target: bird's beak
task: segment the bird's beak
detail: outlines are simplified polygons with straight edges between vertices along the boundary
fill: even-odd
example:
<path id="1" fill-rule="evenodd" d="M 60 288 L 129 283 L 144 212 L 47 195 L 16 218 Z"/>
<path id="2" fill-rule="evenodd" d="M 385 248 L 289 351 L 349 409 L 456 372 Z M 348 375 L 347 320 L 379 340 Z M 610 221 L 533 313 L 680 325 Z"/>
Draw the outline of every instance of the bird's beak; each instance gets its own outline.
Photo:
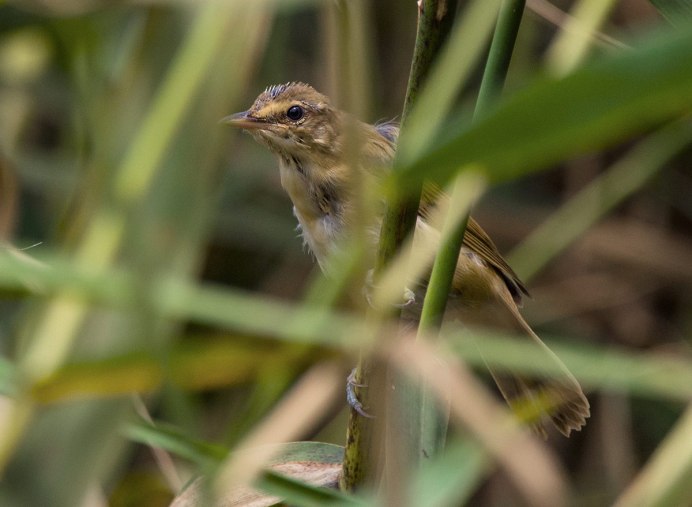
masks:
<path id="1" fill-rule="evenodd" d="M 266 122 L 251 115 L 249 111 L 244 111 L 230 115 L 221 119 L 219 123 L 227 124 L 238 128 L 247 129 L 260 129 L 266 127 Z"/>

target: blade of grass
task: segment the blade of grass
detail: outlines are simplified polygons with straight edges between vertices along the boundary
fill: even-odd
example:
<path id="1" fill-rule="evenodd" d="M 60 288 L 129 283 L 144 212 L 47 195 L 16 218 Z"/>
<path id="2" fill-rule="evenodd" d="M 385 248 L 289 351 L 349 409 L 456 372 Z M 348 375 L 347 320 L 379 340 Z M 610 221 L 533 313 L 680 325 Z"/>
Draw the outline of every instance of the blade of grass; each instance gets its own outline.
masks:
<path id="1" fill-rule="evenodd" d="M 205 468 L 213 463 L 220 463 L 226 456 L 229 450 L 222 446 L 190 438 L 188 434 L 176 428 L 160 424 L 152 425 L 144 422 L 128 424 L 123 431 L 126 437 L 136 442 L 166 450 L 178 456 L 192 461 Z"/>
<path id="2" fill-rule="evenodd" d="M 320 312 L 316 316 L 303 307 L 253 296 L 242 292 L 193 284 L 188 281 L 171 281 L 161 286 L 161 294 L 168 294 L 171 299 L 155 297 L 156 309 L 163 315 L 255 334 L 259 337 L 266 337 L 293 342 L 319 344 L 338 348 L 347 352 L 355 352 L 368 342 L 374 331 L 373 326 L 356 315 L 337 313 L 327 316 Z M 596 347 L 568 347 L 547 338 L 552 350 L 561 357 L 572 372 L 589 385 L 627 391 L 637 394 L 654 395 L 686 400 L 692 395 L 692 365 L 682 359 L 675 360 L 632 354 Z M 24 262 L 13 256 L 0 255 L 0 284 L 5 285 L 13 281 L 20 285 L 28 278 L 41 285 L 43 291 L 47 288 L 42 279 L 90 300 L 126 308 L 133 300 L 127 296 L 137 286 L 121 274 L 117 277 L 107 272 L 97 274 L 63 263 L 48 271 L 44 266 L 52 263 L 46 259 L 44 264 Z M 472 364 L 483 367 L 485 362 L 469 336 L 484 340 L 483 353 L 490 364 L 525 373 L 543 373 L 539 360 L 541 356 L 531 352 L 533 346 L 514 339 L 498 339 L 498 335 L 474 330 L 471 335 L 451 328 L 442 332 L 442 341 L 454 344 L 454 349 Z M 304 329 L 285 324 L 304 321 L 308 321 Z M 201 357 L 212 352 L 217 345 L 211 344 L 209 352 L 199 352 Z M 55 279 L 51 282 L 50 273 Z"/>
<path id="3" fill-rule="evenodd" d="M 407 96 L 400 140 L 397 155 L 397 163 L 406 164 L 420 155 L 421 151 L 432 144 L 441 126 L 451 110 L 455 100 L 483 55 L 495 22 L 500 0 L 480 2 L 472 2 L 460 13 L 458 22 L 450 33 L 448 42 L 441 48 L 429 71 L 429 76 L 424 80 L 419 77 L 416 83 L 410 83 L 411 95 Z M 442 8 L 434 5 L 430 6 L 426 4 L 423 11 Z M 445 7 L 449 10 L 454 9 L 454 3 Z"/>
<path id="4" fill-rule="evenodd" d="M 206 285 L 198 285 L 184 279 L 172 278 L 167 280 L 160 280 L 151 293 L 153 308 L 168 318 L 192 319 L 197 322 L 233 329 L 237 332 L 246 331 L 266 336 L 281 336 L 285 339 L 305 343 L 318 343 L 325 339 L 333 345 L 349 351 L 372 344 L 373 328 L 361 319 L 349 318 L 346 313 L 330 312 L 323 308 L 305 307 L 296 308 L 289 303 L 253 295 L 243 291 Z M 26 262 L 0 251 L 0 284 L 7 287 L 37 289 L 40 295 L 45 296 L 64 290 L 76 301 L 88 301 L 94 304 L 105 304 L 118 308 L 129 308 L 136 299 L 132 296 L 138 287 L 132 274 L 115 270 L 96 273 L 82 265 L 56 258 L 43 257 L 52 268 Z M 25 283 L 27 279 L 33 280 L 32 287 L 27 287 Z"/>
<path id="5" fill-rule="evenodd" d="M 549 49 L 546 56 L 548 65 L 556 74 L 563 75 L 575 69 L 586 56 L 594 41 L 593 34 L 599 30 L 616 4 L 616 0 L 582 0 L 572 7 L 571 15 L 567 19 L 565 25 Z"/>
<path id="6" fill-rule="evenodd" d="M 690 405 L 672 430 L 639 474 L 614 504 L 615 507 L 632 507 L 644 505 L 671 506 L 691 505 L 692 499 L 692 486 L 689 481 L 692 476 L 692 405 Z"/>
<path id="7" fill-rule="evenodd" d="M 642 396 L 664 397 L 685 401 L 692 395 L 692 362 L 681 358 L 658 357 L 647 354 L 635 354 L 603 347 L 569 346 L 548 336 L 544 340 L 553 352 L 560 357 L 572 373 L 584 384 L 595 388 L 622 391 Z M 560 375 L 559 366 L 541 360 L 541 352 L 533 351 L 533 344 L 495 333 L 475 331 L 454 331 L 450 329 L 443 332 L 445 343 L 449 343 L 453 351 L 471 364 L 482 366 L 484 356 L 488 364 L 501 370 L 520 371 L 530 375 Z M 482 353 L 474 341 L 482 341 Z"/>
<path id="8" fill-rule="evenodd" d="M 394 178 L 403 186 L 418 184 L 425 177 L 444 185 L 465 164 L 478 164 L 487 170 L 488 181 L 499 182 L 518 177 L 546 167 L 553 163 L 578 154 L 607 147 L 664 121 L 682 116 L 692 107 L 692 67 L 686 64 L 692 57 L 692 31 L 656 36 L 641 43 L 637 49 L 599 60 L 561 79 L 542 79 L 514 95 L 470 127 L 466 127 L 414 162 L 394 172 Z M 642 75 L 641 68 L 646 68 L 648 72 Z"/>
<path id="9" fill-rule="evenodd" d="M 165 363 L 158 357 L 150 352 L 111 356 L 104 359 L 65 364 L 50 376 L 31 386 L 31 398 L 40 403 L 54 403 L 89 398 L 104 398 L 122 396 L 132 393 L 150 393 L 160 389 L 165 383 L 187 390 L 195 391 L 236 385 L 256 379 L 266 370 L 293 371 L 318 359 L 319 354 L 306 355 L 305 347 L 290 345 L 250 344 L 244 340 L 238 342 L 232 336 L 227 339 L 173 346 Z"/>
<path id="10" fill-rule="evenodd" d="M 361 506 L 372 505 L 371 503 L 360 500 L 353 496 L 348 496 L 335 490 L 310 485 L 279 473 L 269 471 L 265 471 L 257 482 L 257 486 L 264 491 L 279 497 L 290 505 L 298 505 L 308 507 L 318 507 L 327 506 L 331 507 L 344 506 Z"/>
<path id="11" fill-rule="evenodd" d="M 523 0 L 505 0 L 500 9 L 496 29 L 482 81 L 474 117 L 479 117 L 487 113 L 499 96 L 505 80 L 525 3 Z M 462 244 L 468 216 L 459 221 L 454 213 L 454 221 L 446 221 L 444 234 L 445 238 L 435 260 L 423 308 L 420 327 L 422 331 L 427 332 L 440 327 L 458 258 Z M 452 197 L 452 203 L 466 200 L 466 189 L 456 184 Z"/>

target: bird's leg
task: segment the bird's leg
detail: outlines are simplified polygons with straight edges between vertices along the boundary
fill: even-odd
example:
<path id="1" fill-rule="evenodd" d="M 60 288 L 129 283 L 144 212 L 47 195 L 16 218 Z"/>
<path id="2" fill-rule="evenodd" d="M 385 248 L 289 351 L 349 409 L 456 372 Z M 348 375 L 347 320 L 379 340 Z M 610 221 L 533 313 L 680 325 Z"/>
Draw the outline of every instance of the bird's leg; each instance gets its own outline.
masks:
<path id="1" fill-rule="evenodd" d="M 373 418 L 374 416 L 366 412 L 355 391 L 355 387 L 367 387 L 367 384 L 361 384 L 356 381 L 356 368 L 354 368 L 349 375 L 347 379 L 346 390 L 346 396 L 348 404 L 360 415 L 367 418 Z"/>
<path id="2" fill-rule="evenodd" d="M 347 379 L 346 394 L 348 404 L 359 414 L 364 417 L 371 418 L 375 417 L 366 412 L 355 391 L 355 387 L 362 388 L 368 387 L 366 385 L 357 383 L 356 378 L 356 370 L 354 367 Z M 363 290 L 364 297 L 370 307 L 375 308 L 373 300 L 373 294 L 376 287 L 374 283 L 374 270 L 370 269 L 366 275 Z M 408 307 L 416 302 L 416 298 L 414 292 L 407 287 L 404 287 L 402 302 L 393 304 L 394 308 L 402 309 Z"/>

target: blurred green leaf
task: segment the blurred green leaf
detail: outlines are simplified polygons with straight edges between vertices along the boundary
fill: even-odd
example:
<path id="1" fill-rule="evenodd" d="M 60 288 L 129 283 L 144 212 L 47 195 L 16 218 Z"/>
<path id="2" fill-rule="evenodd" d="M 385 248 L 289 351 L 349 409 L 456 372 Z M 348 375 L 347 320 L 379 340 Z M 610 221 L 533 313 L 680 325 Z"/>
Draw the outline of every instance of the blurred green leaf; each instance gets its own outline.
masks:
<path id="1" fill-rule="evenodd" d="M 621 497 L 614 503 L 614 507 L 636 507 L 645 505 L 666 506 L 677 506 L 690 505 L 692 501 L 692 488 L 690 488 L 690 477 L 692 477 L 692 405 L 689 405 L 682 417 L 655 452 L 641 472 L 629 486 Z"/>
<path id="2" fill-rule="evenodd" d="M 317 507 L 328 506 L 332 507 L 341 506 L 358 506 L 371 505 L 352 496 L 348 496 L 336 490 L 313 486 L 278 473 L 266 471 L 258 481 L 257 486 L 264 491 L 282 498 L 286 502 L 290 505 L 298 505 L 302 507 Z"/>
<path id="3" fill-rule="evenodd" d="M 481 445 L 474 441 L 458 439 L 449 443 L 448 447 L 432 462 L 425 463 L 417 477 L 413 487 L 413 498 L 412 505 L 424 505 L 428 507 L 440 507 L 465 505 L 490 469 L 490 460 Z"/>
<path id="4" fill-rule="evenodd" d="M 544 340 L 581 383 L 593 387 L 626 391 L 634 394 L 669 398 L 686 401 L 692 397 L 692 359 L 680 357 L 659 356 L 652 354 L 638 354 L 610 348 L 580 345 L 568 345 L 544 336 Z M 540 358 L 544 352 L 531 341 L 479 330 L 444 333 L 453 350 L 466 360 L 479 367 L 487 363 L 497 368 L 537 375 L 560 375 L 560 366 L 556 363 L 548 363 Z"/>
<path id="5" fill-rule="evenodd" d="M 160 389 L 165 381 L 187 390 L 201 390 L 233 385 L 253 380 L 266 369 L 292 370 L 299 367 L 315 355 L 306 353 L 304 348 L 281 344 L 253 344 L 246 341 L 238 341 L 229 337 L 228 339 L 203 342 L 191 341 L 172 349 L 164 362 L 151 354 L 139 353 L 65 365 L 50 376 L 33 385 L 31 392 L 33 399 L 39 402 L 46 403 L 93 397 L 101 398 L 125 395 L 132 392 L 143 393 Z"/>
<path id="6" fill-rule="evenodd" d="M 248 332 L 289 342 L 321 344 L 353 351 L 376 330 L 356 315 L 321 311 L 232 290 L 198 285 L 178 280 L 169 280 L 156 291 L 152 304 L 162 314 L 228 328 L 235 331 Z M 674 359 L 592 347 L 551 346 L 579 379 L 594 386 L 627 390 L 636 393 L 687 399 L 692 395 L 692 363 L 684 358 Z M 48 283 L 72 290 L 79 289 L 83 298 L 96 297 L 101 303 L 126 307 L 134 302 L 127 297 L 137 286 L 128 277 L 109 273 L 94 274 L 66 263 L 53 264 L 50 270 L 41 264 L 27 263 L 0 252 L 0 284 L 12 285 L 30 277 L 46 291 Z M 474 331 L 472 336 L 483 337 L 483 355 L 468 337 L 469 333 L 457 333 L 447 330 L 443 332 L 456 351 L 473 364 L 481 366 L 486 362 L 529 373 L 559 374 L 559 371 L 545 371 L 541 363 L 542 351 L 537 351 L 530 342 Z M 210 357 L 219 352 L 214 344 L 207 352 L 201 344 L 198 358 Z"/>
<path id="7" fill-rule="evenodd" d="M 692 0 L 649 0 L 669 22 L 674 25 L 679 25 L 689 23 L 692 19 Z"/>
<path id="8" fill-rule="evenodd" d="M 305 343 L 309 342 L 331 344 L 342 347 L 347 350 L 353 350 L 372 339 L 372 329 L 363 321 L 329 309 L 300 306 L 234 289 L 208 285 L 198 285 L 185 280 L 171 278 L 152 283 L 150 305 L 165 316 L 187 319 L 232 329 L 237 332 L 248 332 Z M 0 249 L 0 286 L 16 289 L 30 290 L 44 296 L 63 291 L 71 298 L 122 308 L 129 308 L 142 303 L 137 297 L 137 292 L 140 288 L 134 275 L 118 270 L 95 272 L 84 265 L 52 257 L 42 257 L 44 264 L 29 263 Z M 26 280 L 31 280 L 33 284 L 27 285 Z"/>
<path id="9" fill-rule="evenodd" d="M 17 371 L 13 362 L 6 358 L 0 356 L 0 395 L 12 396 L 17 392 L 16 377 Z"/>
<path id="10" fill-rule="evenodd" d="M 222 446 L 190 438 L 190 436 L 176 428 L 158 423 L 154 425 L 142 422 L 140 423 L 130 423 L 124 430 L 125 435 L 132 440 L 147 445 L 166 450 L 176 455 L 190 460 L 202 466 L 206 466 L 212 463 L 217 463 L 224 459 L 229 450 Z"/>
<path id="11" fill-rule="evenodd" d="M 502 181 L 518 177 L 569 157 L 607 147 L 662 122 L 689 113 L 692 105 L 692 31 L 656 37 L 637 48 L 584 67 L 562 79 L 542 79 L 511 97 L 473 125 L 449 137 L 442 145 L 434 147 L 414 163 L 404 167 L 397 174 L 402 184 L 413 184 L 427 177 L 444 185 L 460 168 L 470 165 L 483 167 L 491 181 Z"/>

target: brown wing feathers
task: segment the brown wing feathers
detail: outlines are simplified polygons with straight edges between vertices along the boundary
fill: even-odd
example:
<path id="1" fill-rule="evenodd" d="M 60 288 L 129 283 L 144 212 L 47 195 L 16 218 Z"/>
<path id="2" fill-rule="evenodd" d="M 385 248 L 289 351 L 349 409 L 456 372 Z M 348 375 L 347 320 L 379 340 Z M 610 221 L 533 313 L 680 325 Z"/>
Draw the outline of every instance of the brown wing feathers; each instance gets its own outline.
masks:
<path id="1" fill-rule="evenodd" d="M 527 288 L 504 259 L 491 239 L 474 219 L 470 216 L 464 236 L 463 245 L 473 252 L 477 254 L 493 268 L 503 280 L 507 286 L 516 304 L 520 305 L 522 295 L 530 295 Z M 433 183 L 426 183 L 423 189 L 419 214 L 427 221 L 430 217 L 432 210 L 449 198 L 446 193 Z"/>

